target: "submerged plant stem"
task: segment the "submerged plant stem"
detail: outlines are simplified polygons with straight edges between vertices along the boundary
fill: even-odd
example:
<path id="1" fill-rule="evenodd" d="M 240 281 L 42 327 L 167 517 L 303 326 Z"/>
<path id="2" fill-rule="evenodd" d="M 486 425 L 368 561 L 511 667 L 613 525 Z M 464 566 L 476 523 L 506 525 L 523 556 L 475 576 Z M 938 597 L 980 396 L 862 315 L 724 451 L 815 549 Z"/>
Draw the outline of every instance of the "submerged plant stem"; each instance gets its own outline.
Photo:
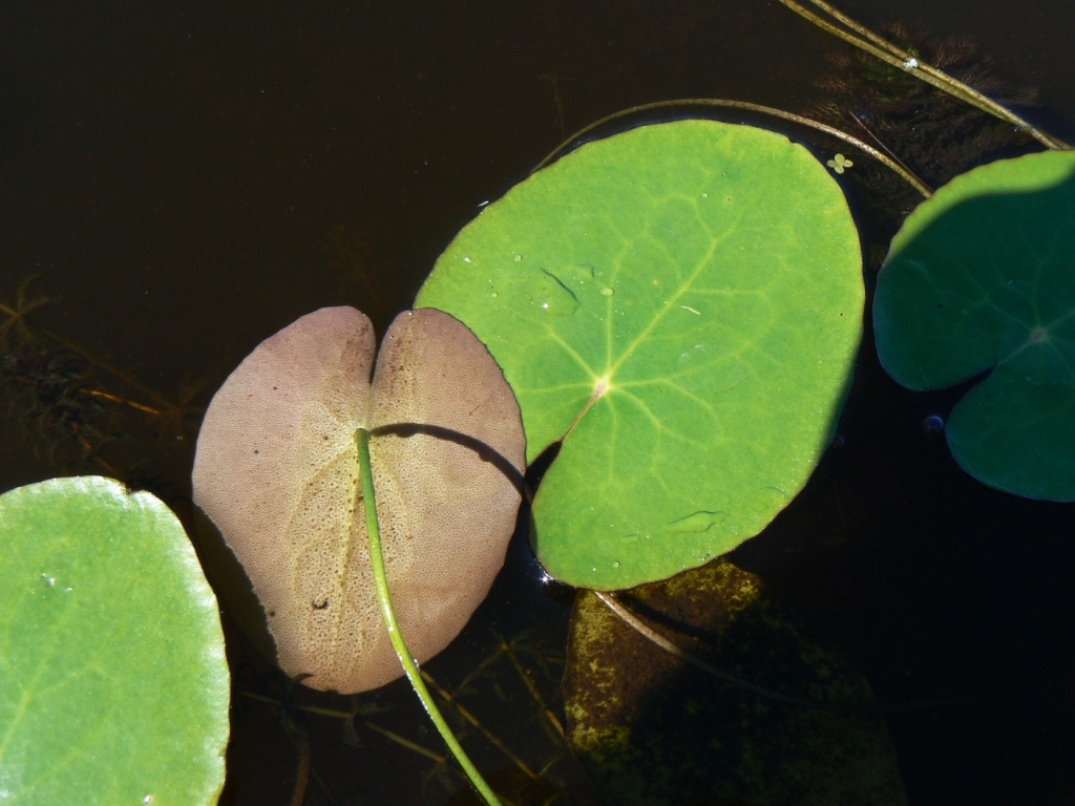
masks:
<path id="1" fill-rule="evenodd" d="M 885 62 L 908 72 L 920 79 L 964 102 L 1011 124 L 1017 128 L 1026 132 L 1050 149 L 1070 149 L 1070 145 L 1062 140 L 1040 130 L 1010 110 L 950 75 L 928 64 L 920 62 L 910 54 L 821 0 L 809 0 L 813 5 L 846 27 L 842 28 L 807 9 L 793 0 L 779 0 L 782 4 L 819 27 Z"/>
<path id="2" fill-rule="evenodd" d="M 895 713 L 963 705 L 998 698 L 994 693 L 982 693 L 916 700 L 899 703 L 885 703 L 865 700 L 860 702 L 810 699 L 788 694 L 756 684 L 722 670 L 688 652 L 643 622 L 611 593 L 594 590 L 593 594 L 629 626 L 664 651 L 709 675 L 723 682 L 757 695 L 798 707 L 838 712 L 878 714 Z"/>
<path id="3" fill-rule="evenodd" d="M 436 690 L 442 699 L 452 703 L 463 718 L 479 731 L 495 746 L 508 757 L 525 776 L 533 780 L 539 779 L 539 775 L 535 772 L 520 758 L 514 753 L 468 709 L 458 702 L 452 693 L 440 686 L 432 676 L 425 671 L 421 671 L 424 680 Z"/>
<path id="4" fill-rule="evenodd" d="M 369 448 L 369 431 L 361 427 L 356 430 L 355 439 L 358 451 L 361 480 L 361 490 L 369 539 L 370 556 L 378 598 L 391 642 L 399 658 L 410 683 L 441 736 L 473 785 L 489 806 L 501 806 L 497 797 L 468 757 L 444 719 L 423 680 L 417 663 L 406 645 L 394 612 L 387 581 L 385 565 L 381 545 Z"/>
<path id="5" fill-rule="evenodd" d="M 879 150 L 841 130 L 810 118 L 775 108 L 743 101 L 709 98 L 681 98 L 643 104 L 618 111 L 582 128 L 558 146 L 532 169 L 531 173 L 535 173 L 555 161 L 575 143 L 602 126 L 629 116 L 654 110 L 689 106 L 741 109 L 762 114 L 769 115 L 820 131 L 843 141 L 885 165 L 910 185 L 914 190 L 927 199 L 932 196 L 932 189 L 898 162 Z"/>

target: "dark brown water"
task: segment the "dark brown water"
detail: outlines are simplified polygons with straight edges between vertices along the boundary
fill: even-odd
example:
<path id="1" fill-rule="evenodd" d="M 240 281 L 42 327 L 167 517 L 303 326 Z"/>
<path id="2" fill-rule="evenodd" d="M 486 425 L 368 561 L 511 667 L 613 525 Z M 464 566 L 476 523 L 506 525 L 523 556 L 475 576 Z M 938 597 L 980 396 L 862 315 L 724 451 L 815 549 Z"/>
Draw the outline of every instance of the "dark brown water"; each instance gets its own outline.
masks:
<path id="1" fill-rule="evenodd" d="M 438 254 L 483 201 L 499 196 L 572 131 L 621 108 L 668 98 L 722 96 L 802 111 L 814 100 L 825 53 L 842 47 L 775 2 L 598 2 L 277 4 L 26 3 L 0 13 L 0 299 L 12 300 L 21 279 L 38 274 L 30 290 L 62 299 L 40 309 L 36 322 L 172 400 L 187 383 L 202 384 L 192 403 L 203 406 L 227 373 L 256 343 L 304 313 L 324 305 L 349 303 L 370 312 L 380 329 L 410 301 Z M 978 708 L 923 712 L 890 720 L 912 804 L 1074 802 L 1075 788 L 1067 771 L 1075 695 L 1075 598 L 1069 590 L 1072 508 L 1013 500 L 982 488 L 953 468 L 942 439 L 923 433 L 922 418 L 951 405 L 951 397 L 914 398 L 897 390 L 864 355 L 859 386 L 848 407 L 843 453 L 829 457 L 814 485 L 771 531 L 743 547 L 741 560 L 761 572 L 848 646 L 883 698 L 918 697 L 999 689 L 1005 696 Z M 936 34 L 967 33 L 1007 81 L 1040 89 L 1038 119 L 1058 136 L 1075 139 L 1075 65 L 1069 54 L 1075 16 L 1068 0 L 987 3 L 845 0 L 841 7 L 871 24 L 909 17 Z M 310 803 L 445 803 L 459 779 L 425 781 L 431 762 L 368 731 L 358 750 L 343 741 L 340 721 L 311 717 L 315 768 L 327 787 L 311 784 Z M 455 683 L 497 647 L 490 629 L 511 637 L 527 629 L 538 655 L 561 654 L 565 607 L 542 589 L 520 546 L 478 624 L 432 671 Z M 108 472 L 81 455 L 72 421 L 14 407 L 0 422 L 0 490 L 67 472 Z M 235 754 L 226 802 L 245 804 L 287 803 L 296 754 L 269 708 L 243 702 L 234 713 Z M 168 432 L 127 412 L 133 442 L 108 455 L 118 469 L 144 466 L 180 511 L 192 432 Z M 536 768 L 549 759 L 552 744 L 525 722 L 529 700 L 502 661 L 468 701 Z M 391 709 L 378 723 L 437 748 L 403 685 L 374 700 Z M 831 523 L 871 537 L 848 548 L 818 550 Z M 251 691 L 264 683 L 250 655 L 236 643 L 236 673 Z M 556 782 L 586 802 L 580 773 L 563 760 L 554 769 Z M 91 375 L 101 387 L 144 400 L 137 390 L 96 368 Z M 497 751 L 478 750 L 479 762 L 494 770 L 505 766 Z M 809 551 L 788 551 L 800 532 Z M 542 679 L 554 697 L 556 668 Z"/>

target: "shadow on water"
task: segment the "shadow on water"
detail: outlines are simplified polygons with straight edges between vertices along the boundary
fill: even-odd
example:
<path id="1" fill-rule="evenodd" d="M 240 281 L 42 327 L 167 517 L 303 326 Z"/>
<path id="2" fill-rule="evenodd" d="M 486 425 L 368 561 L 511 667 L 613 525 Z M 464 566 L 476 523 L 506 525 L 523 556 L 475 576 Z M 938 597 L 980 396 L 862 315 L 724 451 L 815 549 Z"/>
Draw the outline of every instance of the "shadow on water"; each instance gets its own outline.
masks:
<path id="1" fill-rule="evenodd" d="M 1075 596 L 1065 578 L 1075 558 L 1069 535 L 1070 505 L 1030 500 L 992 490 L 961 471 L 936 425 L 983 376 L 938 392 L 912 393 L 897 386 L 879 365 L 870 326 L 836 447 L 832 448 L 802 495 L 759 537 L 732 553 L 733 560 L 763 576 L 774 588 L 788 596 L 854 656 L 881 701 L 896 702 L 924 697 L 977 695 L 974 703 L 890 715 L 889 722 L 912 803 L 974 802 L 997 803 L 1013 798 L 1039 803 L 1066 802 L 1075 784 L 1065 766 L 1073 747 L 1071 692 L 1075 647 L 1071 625 Z M 1027 196 L 1000 193 L 959 205 L 935 226 L 961 220 L 1013 222 L 1026 213 Z M 1002 288 L 1006 278 L 987 275 L 1008 268 L 1002 260 L 996 267 L 982 264 L 977 283 Z M 1047 206 L 1052 195 L 1070 194 L 1070 181 L 1035 195 Z"/>

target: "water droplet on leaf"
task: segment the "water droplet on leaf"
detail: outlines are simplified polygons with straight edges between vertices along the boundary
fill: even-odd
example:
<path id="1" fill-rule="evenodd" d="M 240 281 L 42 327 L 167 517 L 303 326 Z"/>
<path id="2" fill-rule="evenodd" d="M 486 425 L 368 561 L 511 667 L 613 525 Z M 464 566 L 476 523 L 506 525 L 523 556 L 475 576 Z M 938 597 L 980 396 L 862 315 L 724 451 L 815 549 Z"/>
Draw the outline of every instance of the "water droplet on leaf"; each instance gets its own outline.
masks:
<path id="1" fill-rule="evenodd" d="M 943 432 L 945 427 L 944 419 L 939 415 L 933 414 L 926 417 L 923 421 L 922 426 L 924 431 L 929 434 L 935 434 Z"/>
<path id="2" fill-rule="evenodd" d="M 681 365 L 687 364 L 698 360 L 704 358 L 707 351 L 707 344 L 700 343 L 693 346 L 681 354 L 677 359 L 677 363 Z"/>
<path id="3" fill-rule="evenodd" d="M 544 269 L 541 274 L 534 280 L 531 295 L 531 299 L 538 307 L 554 316 L 569 316 L 575 313 L 579 305 L 578 297 L 554 275 Z"/>
<path id="4" fill-rule="evenodd" d="M 568 272 L 567 281 L 565 285 L 572 286 L 585 287 L 595 279 L 595 271 L 593 266 L 588 264 L 582 264 L 572 267 Z"/>

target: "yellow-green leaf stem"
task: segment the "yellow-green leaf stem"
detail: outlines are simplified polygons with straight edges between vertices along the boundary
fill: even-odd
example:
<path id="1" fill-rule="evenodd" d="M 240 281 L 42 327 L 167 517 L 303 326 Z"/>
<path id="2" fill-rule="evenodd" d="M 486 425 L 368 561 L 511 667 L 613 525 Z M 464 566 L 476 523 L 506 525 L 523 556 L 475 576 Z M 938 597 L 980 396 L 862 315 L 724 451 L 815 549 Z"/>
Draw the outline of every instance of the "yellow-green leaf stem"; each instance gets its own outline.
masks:
<path id="1" fill-rule="evenodd" d="M 500 806 L 500 801 L 468 757 L 444 719 L 423 680 L 417 664 L 409 650 L 400 631 L 390 596 L 381 544 L 369 448 L 369 432 L 361 427 L 356 430 L 355 437 L 359 458 L 362 494 L 370 548 L 370 556 L 377 593 L 391 642 L 397 653 L 409 681 L 441 736 L 473 785 L 489 806 Z"/>

